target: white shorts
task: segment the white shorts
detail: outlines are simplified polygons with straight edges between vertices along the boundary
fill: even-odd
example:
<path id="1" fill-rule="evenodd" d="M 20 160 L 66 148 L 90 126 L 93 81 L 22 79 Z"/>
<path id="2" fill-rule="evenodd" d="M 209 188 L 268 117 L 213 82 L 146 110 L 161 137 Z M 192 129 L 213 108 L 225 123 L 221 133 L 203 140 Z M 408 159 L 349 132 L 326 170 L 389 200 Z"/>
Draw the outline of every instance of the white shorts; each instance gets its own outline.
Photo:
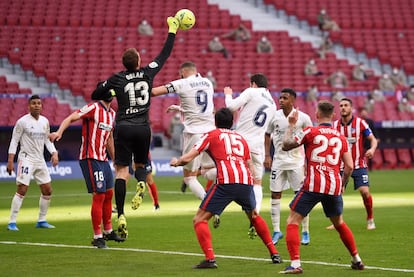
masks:
<path id="1" fill-rule="evenodd" d="M 254 169 L 254 173 L 252 177 L 257 180 L 258 179 L 262 179 L 264 172 L 264 165 L 263 167 L 264 157 L 263 152 L 261 153 L 251 153 L 251 156 Z"/>
<path id="2" fill-rule="evenodd" d="M 273 192 L 281 192 L 290 188 L 295 192 L 299 191 L 303 184 L 304 178 L 304 167 L 294 169 L 290 170 L 282 170 L 278 169 L 274 170 L 272 168 L 270 175 L 270 190 Z"/>
<path id="3" fill-rule="evenodd" d="M 207 168 L 211 167 L 215 167 L 215 165 L 213 161 L 209 155 L 205 152 L 204 151 L 190 162 L 187 164 L 183 166 L 183 168 L 189 171 L 194 172 L 198 171 L 202 165 Z M 183 154 L 189 152 L 200 139 L 203 134 L 199 134 L 183 133 Z"/>
<path id="4" fill-rule="evenodd" d="M 19 155 L 18 162 L 17 161 L 16 183 L 20 183 L 29 186 L 32 176 L 38 185 L 46 184 L 51 182 L 51 177 L 45 161 L 43 160 L 33 160 L 23 155 Z"/>

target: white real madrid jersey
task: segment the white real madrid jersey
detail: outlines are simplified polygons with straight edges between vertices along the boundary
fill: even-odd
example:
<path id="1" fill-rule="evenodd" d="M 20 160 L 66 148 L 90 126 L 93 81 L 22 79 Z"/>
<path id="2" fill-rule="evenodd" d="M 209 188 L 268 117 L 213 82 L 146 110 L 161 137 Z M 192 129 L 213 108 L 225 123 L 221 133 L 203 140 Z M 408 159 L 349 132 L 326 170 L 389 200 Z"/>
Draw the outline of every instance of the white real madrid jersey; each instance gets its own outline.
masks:
<path id="1" fill-rule="evenodd" d="M 8 153 L 12 154 L 16 153 L 18 144 L 20 143 L 20 154 L 24 154 L 28 157 L 34 160 L 44 160 L 44 148 L 45 144 L 50 153 L 56 152 L 56 149 L 53 143 L 51 143 L 48 137 L 50 130 L 49 122 L 47 118 L 41 115 L 37 121 L 32 115 L 28 114 L 18 119 L 13 130 L 12 138 L 10 144 L 9 148 Z"/>
<path id="2" fill-rule="evenodd" d="M 198 134 L 208 132 L 215 129 L 214 118 L 214 108 L 213 95 L 214 93 L 213 86 L 210 80 L 201 76 L 200 74 L 196 74 L 183 79 L 179 79 L 171 82 L 174 88 L 175 93 L 180 97 L 183 118 L 184 132 Z"/>
<path id="3" fill-rule="evenodd" d="M 239 116 L 236 126 L 236 131 L 244 137 L 248 143 L 251 152 L 254 153 L 263 149 L 264 145 L 264 135 L 269 123 L 273 118 L 277 108 L 275 103 L 269 91 L 265 88 L 246 88 L 238 97 L 233 99 L 231 95 L 226 95 L 225 99 L 225 103 L 228 108 L 233 111 L 240 109 Z"/>
<path id="4" fill-rule="evenodd" d="M 304 151 L 303 146 L 286 151 L 282 150 L 282 143 L 286 132 L 289 126 L 288 118 L 296 109 L 292 109 L 291 113 L 286 117 L 282 109 L 276 111 L 274 119 L 270 123 L 266 132 L 267 134 L 271 134 L 273 143 L 275 150 L 273 158 L 272 169 L 277 169 L 288 170 L 298 168 L 304 165 Z M 295 127 L 295 130 L 301 130 L 306 127 L 313 125 L 311 120 L 309 116 L 303 112 L 299 111 L 298 116 L 298 120 Z"/>

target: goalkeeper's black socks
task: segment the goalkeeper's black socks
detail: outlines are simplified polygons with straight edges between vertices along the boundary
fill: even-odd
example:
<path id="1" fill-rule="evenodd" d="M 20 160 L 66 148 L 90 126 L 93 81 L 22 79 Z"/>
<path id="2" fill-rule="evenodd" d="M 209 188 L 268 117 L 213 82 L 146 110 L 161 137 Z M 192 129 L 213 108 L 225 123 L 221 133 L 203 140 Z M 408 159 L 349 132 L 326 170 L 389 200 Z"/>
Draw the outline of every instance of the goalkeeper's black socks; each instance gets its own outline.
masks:
<path id="1" fill-rule="evenodd" d="M 115 200 L 117 209 L 118 217 L 122 214 L 124 214 L 124 206 L 126 194 L 126 181 L 123 179 L 116 179 L 115 182 Z"/>

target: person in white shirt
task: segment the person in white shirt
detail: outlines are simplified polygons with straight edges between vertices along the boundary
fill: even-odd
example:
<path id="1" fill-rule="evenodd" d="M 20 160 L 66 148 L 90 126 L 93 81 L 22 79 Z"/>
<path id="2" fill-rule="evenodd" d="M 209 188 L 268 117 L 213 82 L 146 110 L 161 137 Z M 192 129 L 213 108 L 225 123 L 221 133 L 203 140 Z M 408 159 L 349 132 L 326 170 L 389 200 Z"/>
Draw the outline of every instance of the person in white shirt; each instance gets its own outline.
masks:
<path id="1" fill-rule="evenodd" d="M 263 74 L 257 73 L 250 76 L 250 87 L 246 89 L 236 98 L 232 98 L 233 90 L 229 87 L 224 87 L 225 101 L 225 105 L 233 112 L 239 111 L 239 117 L 236 126 L 236 131 L 244 137 L 248 144 L 251 154 L 255 172 L 253 173 L 254 183 L 254 190 L 256 202 L 256 210 L 260 212 L 261 205 L 263 196 L 261 183 L 264 170 L 263 164 L 265 156 L 264 141 L 264 135 L 269 123 L 271 122 L 275 114 L 277 107 L 267 87 L 268 83 L 267 77 Z M 256 232 L 251 225 L 249 232 L 249 237 L 254 238 Z"/>
<path id="2" fill-rule="evenodd" d="M 183 135 L 183 154 L 190 151 L 203 134 L 215 129 L 214 118 L 214 107 L 213 96 L 214 92 L 213 85 L 210 80 L 200 75 L 197 70 L 196 65 L 192 62 L 188 61 L 181 64 L 179 71 L 182 79 L 174 80 L 167 84 L 152 89 L 152 95 L 155 96 L 171 93 L 176 93 L 180 98 L 181 106 L 175 106 L 182 114 L 182 121 L 184 126 Z M 188 186 L 195 196 L 202 200 L 206 194 L 204 187 L 200 183 L 197 178 L 199 171 L 201 165 L 211 169 L 207 171 L 205 177 L 210 180 L 215 179 L 215 172 L 214 163 L 207 154 L 202 154 L 187 164 L 183 167 L 184 183 Z M 214 177 L 210 177 L 210 171 L 213 176 Z"/>
<path id="3" fill-rule="evenodd" d="M 18 119 L 15 125 L 9 147 L 8 154 L 7 172 L 10 176 L 14 170 L 14 160 L 17 150 L 18 145 L 20 144 L 20 149 L 17 161 L 18 167 L 16 173 L 16 180 L 17 190 L 12 200 L 10 217 L 7 229 L 11 231 L 19 231 L 16 222 L 17 216 L 27 192 L 32 176 L 40 188 L 41 192 L 39 203 L 39 214 L 36 228 L 56 228 L 46 221 L 46 216 L 50 203 L 52 191 L 51 182 L 51 178 L 44 156 L 44 145 L 51 155 L 51 161 L 53 166 L 58 165 L 58 153 L 53 143 L 49 141 L 48 136 L 50 132 L 50 128 L 48 119 L 41 115 L 42 107 L 41 98 L 37 95 L 32 95 L 29 100 L 29 114 L 25 115 Z"/>
<path id="4" fill-rule="evenodd" d="M 280 230 L 280 207 L 282 191 L 292 188 L 295 193 L 298 192 L 303 183 L 304 177 L 304 171 L 305 157 L 303 147 L 295 148 L 288 151 L 282 151 L 282 145 L 285 134 L 289 126 L 288 117 L 297 111 L 294 106 L 296 96 L 296 92 L 290 88 L 284 88 L 281 92 L 279 98 L 280 109 L 276 113 L 274 119 L 270 122 L 265 135 L 265 148 L 266 154 L 264 163 L 265 167 L 271 169 L 270 178 L 271 204 L 271 218 L 274 231 L 272 237 L 273 244 L 277 244 L 279 239 L 283 238 L 283 234 Z M 313 125 L 310 116 L 298 110 L 298 120 L 295 125 L 297 130 L 301 130 L 306 127 Z M 309 218 L 307 215 L 302 222 L 302 239 L 301 243 L 305 245 L 309 244 L 310 240 L 309 231 Z M 271 155 L 271 146 L 272 140 L 274 148 L 273 161 Z"/>

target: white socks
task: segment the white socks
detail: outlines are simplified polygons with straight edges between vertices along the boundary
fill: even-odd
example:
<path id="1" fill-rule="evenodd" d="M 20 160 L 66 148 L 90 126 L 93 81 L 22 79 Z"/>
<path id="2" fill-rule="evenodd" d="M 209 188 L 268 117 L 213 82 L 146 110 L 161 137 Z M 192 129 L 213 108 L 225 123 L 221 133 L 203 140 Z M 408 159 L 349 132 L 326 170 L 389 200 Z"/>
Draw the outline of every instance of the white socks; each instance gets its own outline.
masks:
<path id="1" fill-rule="evenodd" d="M 25 197 L 17 193 L 16 192 L 12 200 L 11 207 L 10 218 L 9 223 L 16 223 L 17 215 L 22 205 L 22 203 L 24 198 Z"/>
<path id="2" fill-rule="evenodd" d="M 273 231 L 276 232 L 280 232 L 280 207 L 281 199 L 271 199 L 271 220 L 273 227 Z"/>
<path id="3" fill-rule="evenodd" d="M 303 218 L 302 223 L 302 232 L 308 232 L 309 234 L 309 213 L 307 216 Z"/>
<path id="4" fill-rule="evenodd" d="M 38 222 L 46 221 L 46 215 L 50 204 L 50 200 L 51 196 L 49 196 L 41 195 L 39 201 L 39 215 Z"/>

